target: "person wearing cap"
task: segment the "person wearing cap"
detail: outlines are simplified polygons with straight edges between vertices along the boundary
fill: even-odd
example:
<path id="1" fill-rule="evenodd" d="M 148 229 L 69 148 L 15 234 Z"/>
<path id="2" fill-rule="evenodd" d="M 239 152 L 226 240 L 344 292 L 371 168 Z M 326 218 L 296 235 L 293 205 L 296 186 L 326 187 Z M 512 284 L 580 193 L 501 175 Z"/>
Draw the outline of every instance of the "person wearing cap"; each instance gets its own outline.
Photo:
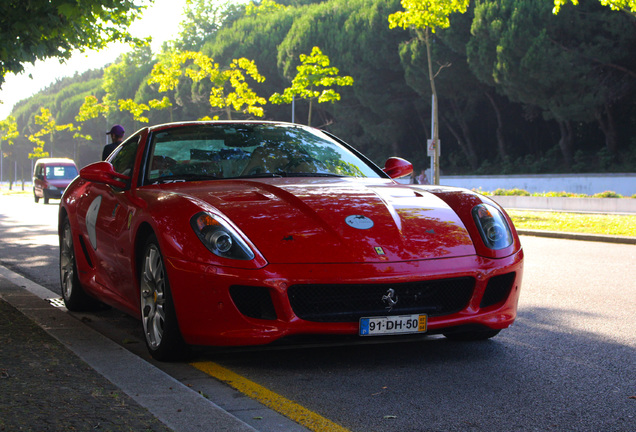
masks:
<path id="1" fill-rule="evenodd" d="M 116 124 L 105 134 L 110 136 L 110 143 L 105 145 L 103 149 L 102 156 L 102 160 L 106 160 L 113 150 L 118 147 L 123 140 L 124 132 L 125 134 L 124 128 L 120 125 Z"/>

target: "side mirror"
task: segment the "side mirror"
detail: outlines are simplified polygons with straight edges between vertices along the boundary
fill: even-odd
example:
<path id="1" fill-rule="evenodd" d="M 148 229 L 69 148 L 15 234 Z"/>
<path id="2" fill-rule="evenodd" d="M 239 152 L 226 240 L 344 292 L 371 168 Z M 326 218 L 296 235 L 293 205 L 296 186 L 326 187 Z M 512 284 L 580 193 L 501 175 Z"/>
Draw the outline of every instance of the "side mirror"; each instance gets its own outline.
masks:
<path id="1" fill-rule="evenodd" d="M 88 165 L 80 170 L 79 174 L 80 178 L 93 182 L 101 183 L 118 188 L 123 189 L 127 187 L 126 181 L 128 181 L 131 177 L 116 172 L 110 162 L 102 161 Z"/>
<path id="2" fill-rule="evenodd" d="M 404 159 L 397 157 L 390 157 L 386 162 L 383 171 L 392 178 L 398 178 L 403 177 L 409 175 L 413 172 L 413 167 L 411 163 Z"/>

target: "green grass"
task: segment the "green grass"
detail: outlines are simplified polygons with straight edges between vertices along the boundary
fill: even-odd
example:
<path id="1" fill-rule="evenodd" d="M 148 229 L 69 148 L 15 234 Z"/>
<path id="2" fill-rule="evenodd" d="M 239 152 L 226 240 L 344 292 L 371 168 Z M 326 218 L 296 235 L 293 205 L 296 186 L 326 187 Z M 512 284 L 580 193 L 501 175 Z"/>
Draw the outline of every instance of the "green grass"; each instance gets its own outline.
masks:
<path id="1" fill-rule="evenodd" d="M 473 191 L 489 196 L 522 196 L 545 197 L 577 198 L 636 198 L 636 193 L 630 197 L 626 197 L 611 191 L 606 191 L 598 193 L 592 195 L 571 193 L 567 192 L 554 192 L 532 193 L 522 189 L 497 189 L 494 191 L 484 191 L 480 189 L 473 189 Z"/>
<path id="2" fill-rule="evenodd" d="M 636 215 L 591 214 L 553 212 L 512 210 L 507 210 L 517 229 L 526 229 L 576 233 L 614 235 L 636 237 Z"/>

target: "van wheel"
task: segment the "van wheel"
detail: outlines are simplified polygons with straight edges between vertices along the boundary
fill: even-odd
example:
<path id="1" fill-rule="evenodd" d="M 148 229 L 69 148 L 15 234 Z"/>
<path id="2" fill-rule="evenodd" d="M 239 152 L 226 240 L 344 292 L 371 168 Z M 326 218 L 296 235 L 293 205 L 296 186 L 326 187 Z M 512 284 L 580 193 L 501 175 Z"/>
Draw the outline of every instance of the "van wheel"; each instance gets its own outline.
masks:
<path id="1" fill-rule="evenodd" d="M 44 200 L 44 204 L 49 204 L 49 198 L 46 192 L 43 192 Z"/>

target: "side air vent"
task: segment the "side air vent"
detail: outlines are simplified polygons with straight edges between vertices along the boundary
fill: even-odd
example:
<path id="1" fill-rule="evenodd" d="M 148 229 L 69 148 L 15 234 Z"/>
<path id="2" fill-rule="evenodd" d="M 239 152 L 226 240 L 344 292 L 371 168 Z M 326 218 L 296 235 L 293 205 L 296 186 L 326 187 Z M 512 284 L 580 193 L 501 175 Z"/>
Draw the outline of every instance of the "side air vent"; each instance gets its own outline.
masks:
<path id="1" fill-rule="evenodd" d="M 243 286 L 232 286 L 230 289 L 230 295 L 239 312 L 248 317 L 253 318 L 267 320 L 275 320 L 277 316 L 270 294 L 269 289 L 265 287 Z"/>
<path id="2" fill-rule="evenodd" d="M 488 282 L 484 295 L 480 304 L 480 308 L 485 308 L 502 302 L 507 299 L 512 289 L 516 274 L 514 272 L 492 277 Z"/>

